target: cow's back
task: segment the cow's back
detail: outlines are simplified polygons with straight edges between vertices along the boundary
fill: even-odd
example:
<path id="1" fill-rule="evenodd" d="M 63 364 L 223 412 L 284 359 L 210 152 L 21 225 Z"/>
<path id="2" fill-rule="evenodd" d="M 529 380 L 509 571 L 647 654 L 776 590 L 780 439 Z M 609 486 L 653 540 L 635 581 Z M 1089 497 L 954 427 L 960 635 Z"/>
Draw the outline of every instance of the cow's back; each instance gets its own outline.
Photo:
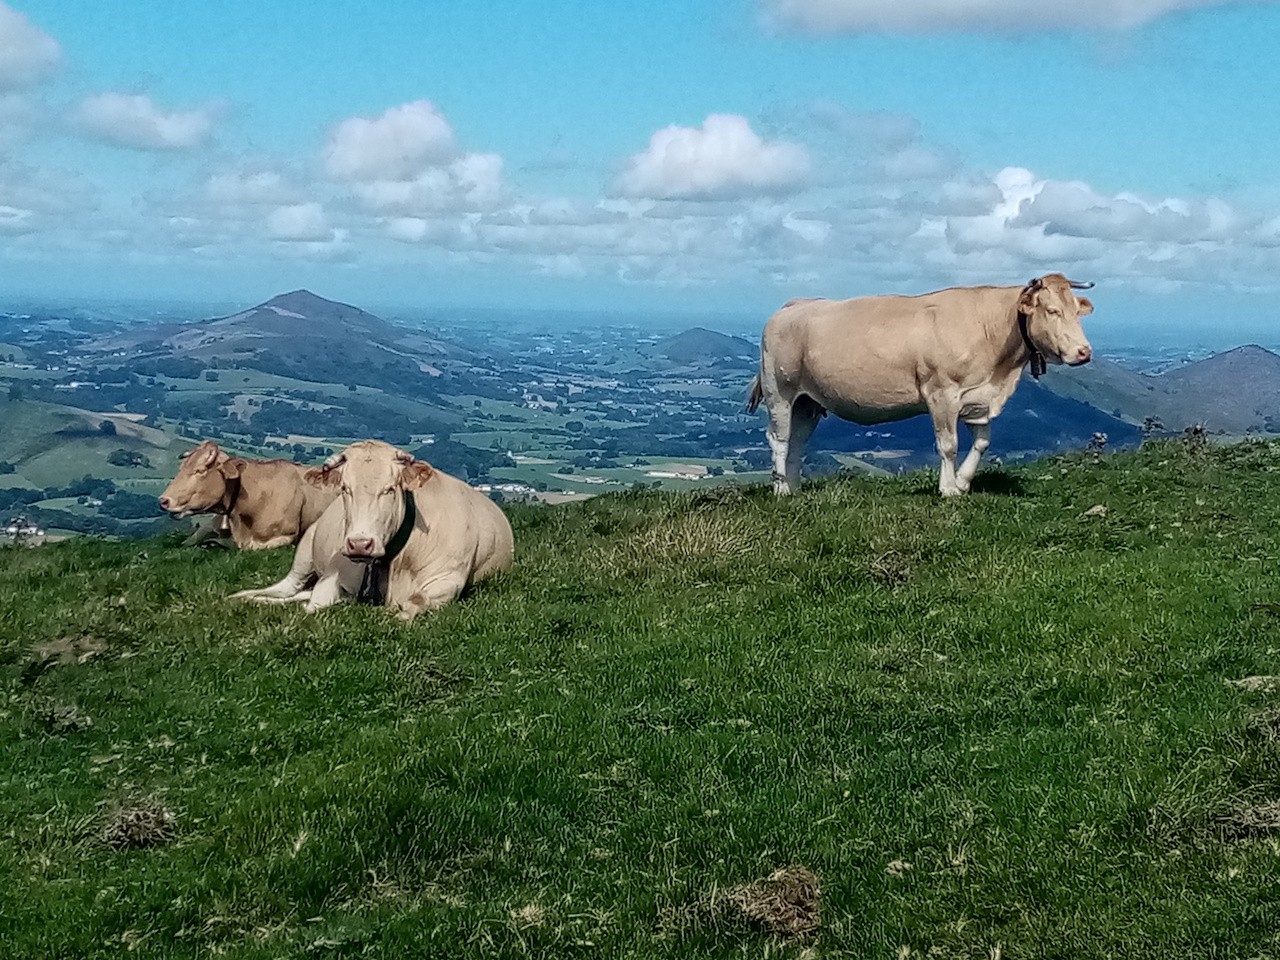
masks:
<path id="1" fill-rule="evenodd" d="M 336 497 L 336 491 L 315 487 L 304 479 L 307 466 L 284 460 L 247 461 L 241 469 L 242 492 L 231 512 L 233 532 L 238 546 L 250 548 L 297 541 L 308 528 L 316 522 Z"/>
<path id="2" fill-rule="evenodd" d="M 424 487 L 415 491 L 415 502 L 426 521 L 429 536 L 411 542 L 409 549 L 420 551 L 411 564 L 414 569 L 438 568 L 464 574 L 467 583 L 473 583 L 510 567 L 514 553 L 513 537 L 510 525 L 503 511 L 488 497 L 457 478 L 436 471 Z"/>
<path id="3" fill-rule="evenodd" d="M 923 412 L 922 383 L 936 376 L 964 379 L 983 366 L 990 351 L 981 318 L 998 307 L 998 288 L 956 288 L 919 296 L 873 296 L 840 301 L 824 300 L 795 301 L 769 319 L 762 342 L 762 361 L 787 393 L 808 395 L 825 408 L 845 418 L 865 423 L 883 422 Z"/>

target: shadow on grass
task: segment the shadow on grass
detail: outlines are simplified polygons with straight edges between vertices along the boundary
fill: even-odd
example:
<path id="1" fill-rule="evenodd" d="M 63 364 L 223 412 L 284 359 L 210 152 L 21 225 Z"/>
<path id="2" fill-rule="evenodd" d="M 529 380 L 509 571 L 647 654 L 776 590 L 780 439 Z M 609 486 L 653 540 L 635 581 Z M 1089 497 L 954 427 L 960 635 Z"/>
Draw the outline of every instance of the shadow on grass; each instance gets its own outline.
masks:
<path id="1" fill-rule="evenodd" d="M 974 493 L 986 493 L 1010 496 L 1027 496 L 1027 489 L 1024 479 L 1020 476 L 1003 471 L 985 471 L 975 477 L 971 488 Z"/>

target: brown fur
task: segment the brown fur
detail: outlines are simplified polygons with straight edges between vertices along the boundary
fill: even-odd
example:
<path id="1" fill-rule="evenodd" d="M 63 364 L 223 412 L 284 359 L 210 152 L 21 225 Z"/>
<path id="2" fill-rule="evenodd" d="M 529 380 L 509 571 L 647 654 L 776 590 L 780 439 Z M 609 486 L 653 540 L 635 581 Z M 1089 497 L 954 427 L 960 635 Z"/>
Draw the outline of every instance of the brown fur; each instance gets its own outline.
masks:
<path id="1" fill-rule="evenodd" d="M 226 515 L 234 542 L 242 549 L 259 549 L 294 544 L 334 498 L 336 491 L 321 491 L 303 481 L 305 466 L 281 459 L 255 460 L 228 456 L 215 442 L 206 440 L 184 455 L 178 473 L 161 496 L 162 508 L 176 514 L 213 513 Z"/>

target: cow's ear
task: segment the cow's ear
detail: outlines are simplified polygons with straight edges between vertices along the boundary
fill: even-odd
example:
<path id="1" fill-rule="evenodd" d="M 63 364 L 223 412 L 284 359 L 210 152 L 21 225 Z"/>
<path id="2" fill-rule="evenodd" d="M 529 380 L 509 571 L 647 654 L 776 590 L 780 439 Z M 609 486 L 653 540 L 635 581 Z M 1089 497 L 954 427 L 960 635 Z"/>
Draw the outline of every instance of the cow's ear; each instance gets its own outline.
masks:
<path id="1" fill-rule="evenodd" d="M 303 476 L 305 481 L 314 486 L 323 488 L 338 485 L 341 480 L 341 472 L 339 467 L 327 464 L 306 471 Z"/>
<path id="2" fill-rule="evenodd" d="M 1087 297 L 1077 297 L 1078 309 L 1078 316 L 1082 318 L 1091 314 L 1094 308 L 1092 303 Z"/>
<path id="3" fill-rule="evenodd" d="M 241 458 L 229 458 L 220 465 L 218 469 L 221 474 L 228 479 L 234 479 L 240 477 L 244 468 L 247 466 L 247 461 Z"/>
<path id="4" fill-rule="evenodd" d="M 212 469 L 216 464 L 221 452 L 219 447 L 215 444 L 210 443 L 204 456 L 199 465 L 205 469 Z"/>
<path id="5" fill-rule="evenodd" d="M 403 489 L 417 489 L 423 487 L 435 472 L 429 463 L 410 457 L 406 458 L 397 458 L 403 465 L 400 477 L 400 484 Z"/>
<path id="6" fill-rule="evenodd" d="M 1018 306 L 1019 313 L 1028 314 L 1033 313 L 1036 307 L 1036 301 L 1040 288 L 1038 285 L 1033 283 L 1024 289 L 1019 297 Z"/>

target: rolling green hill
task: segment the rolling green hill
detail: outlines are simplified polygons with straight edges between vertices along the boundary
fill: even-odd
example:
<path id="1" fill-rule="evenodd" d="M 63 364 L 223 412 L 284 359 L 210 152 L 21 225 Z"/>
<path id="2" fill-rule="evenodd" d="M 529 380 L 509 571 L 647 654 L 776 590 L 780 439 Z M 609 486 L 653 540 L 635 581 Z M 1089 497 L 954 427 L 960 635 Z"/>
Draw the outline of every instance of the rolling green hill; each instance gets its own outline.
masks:
<path id="1" fill-rule="evenodd" d="M 1097 461 L 1084 455 L 981 476 L 975 496 L 944 503 L 926 474 L 895 480 L 841 477 L 779 502 L 763 489 L 607 496 L 577 506 L 515 511 L 518 568 L 459 604 L 405 625 L 378 609 L 346 606 L 309 618 L 300 609 L 229 605 L 228 592 L 278 577 L 289 554 L 183 551 L 173 539 L 0 551 L 0 670 L 8 696 L 0 720 L 6 755 L 0 786 L 0 924 L 8 957 L 785 957 L 1142 958 L 1275 956 L 1280 906 L 1275 842 L 1280 835 L 1280 496 L 1280 444 L 1194 449 L 1171 443 Z M 783 890 L 756 882 L 789 865 L 813 870 L 821 882 Z"/>
<path id="2" fill-rule="evenodd" d="M 172 434 L 136 423 L 129 417 L 114 413 L 96 413 L 73 407 L 32 400 L 7 400 L 0 396 L 0 460 L 14 465 L 17 473 L 8 477 L 38 488 L 63 485 L 73 479 L 85 476 L 116 480 L 167 480 L 175 470 L 175 456 L 189 445 Z M 110 462 L 111 455 L 119 449 L 144 459 L 151 465 L 123 466 Z M 104 420 L 112 425 L 102 428 Z"/>

